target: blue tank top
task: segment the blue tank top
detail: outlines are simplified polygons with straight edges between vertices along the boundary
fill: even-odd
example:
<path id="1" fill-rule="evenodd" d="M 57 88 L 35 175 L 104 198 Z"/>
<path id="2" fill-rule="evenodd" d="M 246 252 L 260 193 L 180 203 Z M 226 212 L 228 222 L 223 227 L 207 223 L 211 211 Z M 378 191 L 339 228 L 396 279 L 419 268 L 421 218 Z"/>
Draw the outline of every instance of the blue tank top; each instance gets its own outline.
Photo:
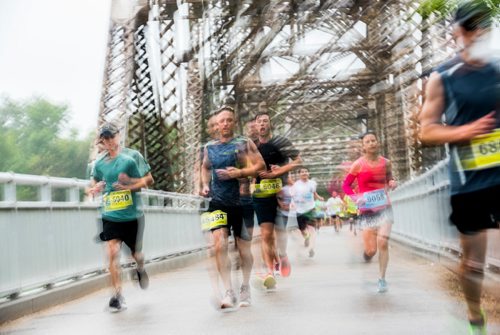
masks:
<path id="1" fill-rule="evenodd" d="M 486 115 L 492 111 L 496 111 L 496 128 L 500 128 L 500 113 L 499 109 L 500 95 L 500 72 L 497 64 L 487 64 L 481 67 L 473 66 L 465 62 L 458 56 L 441 65 L 437 69 L 441 77 L 445 92 L 445 124 L 457 126 L 472 122 Z M 452 195 L 477 191 L 500 184 L 500 166 L 481 170 L 470 170 L 464 171 L 460 165 L 460 151 L 465 147 L 455 144 L 450 144 L 450 159 L 449 170 Z"/>
<path id="2" fill-rule="evenodd" d="M 248 139 L 244 137 L 239 136 L 226 143 L 223 143 L 218 140 L 209 142 L 206 146 L 208 158 L 211 169 L 211 175 L 210 194 L 214 203 L 229 206 L 237 206 L 241 205 L 240 200 L 239 182 L 238 179 L 222 180 L 218 178 L 215 170 L 220 169 L 224 169 L 228 167 L 234 167 L 239 168 L 245 165 L 245 161 L 247 150 L 247 143 Z"/>

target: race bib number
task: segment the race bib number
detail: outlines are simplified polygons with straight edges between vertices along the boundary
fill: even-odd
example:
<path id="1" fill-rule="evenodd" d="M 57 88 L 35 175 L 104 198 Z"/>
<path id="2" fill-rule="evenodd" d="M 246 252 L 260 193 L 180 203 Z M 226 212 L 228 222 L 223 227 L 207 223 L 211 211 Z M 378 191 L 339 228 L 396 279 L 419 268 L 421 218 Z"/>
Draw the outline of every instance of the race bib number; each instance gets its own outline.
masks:
<path id="1" fill-rule="evenodd" d="M 500 129 L 496 129 L 490 134 L 479 136 L 471 140 L 470 144 L 464 148 L 460 148 L 460 159 L 463 170 L 479 170 L 493 167 L 500 166 Z"/>
<path id="2" fill-rule="evenodd" d="M 201 227 L 203 231 L 207 231 L 220 227 L 227 226 L 227 213 L 224 212 L 220 210 L 215 210 L 217 211 L 203 213 L 201 216 Z"/>
<path id="3" fill-rule="evenodd" d="M 255 185 L 255 191 L 254 195 L 258 196 L 259 197 L 266 197 L 274 195 L 280 192 L 282 188 L 282 181 L 279 177 L 275 179 L 263 179 L 260 183 Z"/>
<path id="4" fill-rule="evenodd" d="M 371 209 L 375 208 L 384 207 L 388 205 L 389 204 L 388 199 L 387 193 L 384 189 L 381 189 L 372 191 L 368 192 L 365 192 L 363 195 L 364 203 L 361 207 L 361 209 Z"/>
<path id="5" fill-rule="evenodd" d="M 115 211 L 124 209 L 134 204 L 133 203 L 132 195 L 130 190 L 123 190 L 121 191 L 117 191 L 111 192 L 103 197 L 104 205 L 104 210 L 107 212 Z"/>

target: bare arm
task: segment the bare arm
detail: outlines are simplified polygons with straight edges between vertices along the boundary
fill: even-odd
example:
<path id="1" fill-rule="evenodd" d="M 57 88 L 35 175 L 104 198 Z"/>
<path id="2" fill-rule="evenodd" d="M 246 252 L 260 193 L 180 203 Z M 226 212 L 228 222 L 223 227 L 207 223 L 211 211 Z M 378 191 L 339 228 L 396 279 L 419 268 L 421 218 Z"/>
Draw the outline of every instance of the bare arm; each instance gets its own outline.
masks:
<path id="1" fill-rule="evenodd" d="M 261 155 L 253 141 L 248 141 L 247 149 L 248 151 L 248 157 L 247 162 L 251 162 L 251 164 L 246 164 L 250 166 L 240 169 L 242 177 L 255 176 L 257 175 L 257 172 L 265 169 L 265 163 Z"/>
<path id="2" fill-rule="evenodd" d="M 205 147 L 204 152 L 203 160 L 201 168 L 201 177 L 202 187 L 201 192 L 200 192 L 202 196 L 208 196 L 209 192 L 209 186 L 211 178 L 210 168 L 210 164 L 208 158 L 208 153 Z"/>
<path id="3" fill-rule="evenodd" d="M 421 126 L 419 137 L 424 144 L 437 145 L 447 143 L 455 143 L 467 141 L 479 135 L 491 132 L 495 126 L 495 122 L 494 111 L 481 118 L 473 122 L 459 126 L 453 126 L 443 125 L 441 120 L 445 105 L 445 96 L 444 87 L 442 83 L 441 76 L 435 71 L 431 76 L 427 85 L 426 92 L 426 99 L 421 113 L 419 119 Z"/>
<path id="4" fill-rule="evenodd" d="M 260 178 L 275 178 L 283 175 L 296 168 L 301 165 L 302 161 L 302 160 L 299 154 L 296 158 L 286 164 L 282 166 L 272 166 L 272 170 L 270 171 L 265 171 L 265 170 L 259 173 Z"/>
<path id="5" fill-rule="evenodd" d="M 319 200 L 324 201 L 324 198 L 320 196 L 317 192 L 312 193 L 314 194 L 314 198 L 315 200 Z"/>
<path id="6" fill-rule="evenodd" d="M 392 164 L 390 160 L 387 160 L 386 165 L 386 169 L 387 183 L 388 187 L 392 190 L 396 188 L 397 186 L 397 184 L 393 176 L 392 171 Z"/>

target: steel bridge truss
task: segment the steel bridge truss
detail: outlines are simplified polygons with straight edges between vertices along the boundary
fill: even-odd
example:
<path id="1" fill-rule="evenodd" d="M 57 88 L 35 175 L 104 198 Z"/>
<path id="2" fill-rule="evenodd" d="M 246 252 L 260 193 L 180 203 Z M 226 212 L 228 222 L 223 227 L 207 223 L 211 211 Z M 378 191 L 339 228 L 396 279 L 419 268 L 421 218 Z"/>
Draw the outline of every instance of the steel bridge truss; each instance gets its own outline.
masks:
<path id="1" fill-rule="evenodd" d="M 423 99 L 422 93 L 425 80 L 420 76 L 453 52 L 447 21 L 433 14 L 424 20 L 417 12 L 418 1 L 410 0 L 369 1 L 365 0 L 299 0 L 291 1 L 269 0 L 178 0 L 122 1 L 114 0 L 113 5 L 99 122 L 112 121 L 118 122 L 126 135 L 124 139 L 127 145 L 142 152 L 150 163 L 159 189 L 188 193 L 197 191 L 197 167 L 200 163 L 200 148 L 207 139 L 205 131 L 207 118 L 222 104 L 235 107 L 241 127 L 259 111 L 270 112 L 275 132 L 287 135 L 301 151 L 302 156 L 312 175 L 324 186 L 341 171 L 342 161 L 355 159 L 359 154 L 358 135 L 368 129 L 374 130 L 381 140 L 383 154 L 392 160 L 394 173 L 398 179 L 408 179 L 443 156 L 442 150 L 423 148 L 417 138 L 418 127 L 417 118 Z"/>

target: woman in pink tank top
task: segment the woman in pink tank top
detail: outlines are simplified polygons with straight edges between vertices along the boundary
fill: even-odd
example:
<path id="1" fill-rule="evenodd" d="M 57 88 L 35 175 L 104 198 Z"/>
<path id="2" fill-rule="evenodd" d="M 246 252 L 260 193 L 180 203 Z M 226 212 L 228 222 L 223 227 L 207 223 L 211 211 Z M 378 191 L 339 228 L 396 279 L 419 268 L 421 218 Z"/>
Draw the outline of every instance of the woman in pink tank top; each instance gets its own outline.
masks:
<path id="1" fill-rule="evenodd" d="M 386 190 L 395 188 L 396 184 L 392 175 L 390 161 L 379 154 L 379 144 L 376 136 L 373 132 L 368 132 L 362 136 L 362 140 L 363 156 L 353 163 L 348 174 L 345 179 L 343 185 L 344 192 L 352 198 L 357 203 L 360 213 L 359 224 L 362 231 L 364 246 L 364 258 L 368 263 L 379 249 L 380 277 L 378 281 L 378 292 L 382 293 L 387 291 L 387 285 L 385 277 L 389 256 L 388 245 L 393 219 L 392 211 L 388 195 Z M 359 193 L 355 193 L 351 186 L 355 179 L 358 183 Z"/>

